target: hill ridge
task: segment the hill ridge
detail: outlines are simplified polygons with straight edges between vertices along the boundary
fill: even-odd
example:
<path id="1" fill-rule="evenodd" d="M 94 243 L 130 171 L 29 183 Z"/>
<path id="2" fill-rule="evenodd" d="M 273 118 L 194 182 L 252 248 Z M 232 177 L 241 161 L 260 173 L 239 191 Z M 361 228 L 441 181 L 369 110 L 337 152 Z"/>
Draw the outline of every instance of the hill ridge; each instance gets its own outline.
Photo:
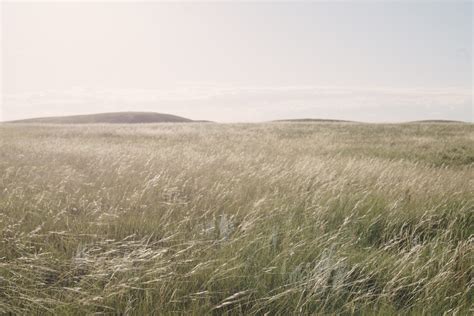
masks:
<path id="1" fill-rule="evenodd" d="M 129 124 L 152 123 L 167 123 L 194 122 L 193 120 L 179 116 L 164 113 L 150 112 L 108 112 L 104 113 L 100 113 L 76 115 L 65 116 L 45 117 L 33 118 L 9 121 L 5 123 L 34 123 L 67 124 L 95 124 L 99 123 L 118 124 Z"/>

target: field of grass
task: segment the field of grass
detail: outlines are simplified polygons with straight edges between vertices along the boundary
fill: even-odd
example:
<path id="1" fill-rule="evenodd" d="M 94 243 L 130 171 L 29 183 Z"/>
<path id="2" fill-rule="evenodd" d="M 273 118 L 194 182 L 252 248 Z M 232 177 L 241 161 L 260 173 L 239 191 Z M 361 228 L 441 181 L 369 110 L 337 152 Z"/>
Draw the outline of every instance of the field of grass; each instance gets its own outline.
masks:
<path id="1" fill-rule="evenodd" d="M 0 125 L 0 314 L 42 314 L 199 315 L 378 314 L 451 314 L 464 315 L 473 313 L 474 243 L 474 124 L 396 124 L 314 123 L 210 124 L 189 123 L 157 125 Z"/>

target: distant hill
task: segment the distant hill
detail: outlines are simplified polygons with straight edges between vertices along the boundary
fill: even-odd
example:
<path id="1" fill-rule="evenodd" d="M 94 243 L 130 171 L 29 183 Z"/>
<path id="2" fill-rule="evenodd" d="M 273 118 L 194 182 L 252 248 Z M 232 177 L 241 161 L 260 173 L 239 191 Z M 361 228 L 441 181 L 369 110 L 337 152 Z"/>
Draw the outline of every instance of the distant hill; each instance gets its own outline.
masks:
<path id="1" fill-rule="evenodd" d="M 338 123 L 360 123 L 360 122 L 344 120 L 330 119 L 317 119 L 307 118 L 303 118 L 301 119 L 286 119 L 271 121 L 274 122 L 303 122 L 301 123 L 310 122 L 317 122 Z M 429 124 L 469 124 L 469 122 L 452 120 L 417 120 L 419 121 L 400 122 L 400 124 L 424 124 L 422 123 Z"/>
<path id="2" fill-rule="evenodd" d="M 307 118 L 304 118 L 300 119 L 288 119 L 276 120 L 272 122 L 319 122 L 338 123 L 354 123 L 354 121 L 341 120 L 331 119 L 319 119 Z"/>
<path id="3" fill-rule="evenodd" d="M 453 120 L 417 120 L 419 121 L 415 121 L 407 122 L 408 123 L 454 123 L 465 124 L 468 122 Z"/>
<path id="4" fill-rule="evenodd" d="M 36 123 L 59 124 L 89 124 L 100 123 L 123 124 L 152 123 L 177 123 L 194 122 L 193 120 L 182 117 L 169 114 L 165 114 L 150 112 L 117 112 L 115 113 L 104 113 L 84 115 L 63 116 L 57 117 L 48 117 L 27 119 L 21 120 L 11 121 L 8 123 Z"/>

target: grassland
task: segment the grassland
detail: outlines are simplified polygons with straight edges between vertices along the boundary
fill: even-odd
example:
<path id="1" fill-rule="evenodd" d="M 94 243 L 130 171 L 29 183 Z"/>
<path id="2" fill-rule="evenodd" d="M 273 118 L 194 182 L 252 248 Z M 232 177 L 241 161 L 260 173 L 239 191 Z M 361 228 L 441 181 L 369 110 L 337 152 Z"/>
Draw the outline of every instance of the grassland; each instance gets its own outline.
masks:
<path id="1" fill-rule="evenodd" d="M 455 314 L 473 314 L 474 170 L 474 126 L 470 124 L 421 124 L 377 125 L 346 123 L 282 123 L 225 125 L 188 123 L 157 125 L 0 125 L 0 314 L 43 314 L 200 315 L 205 314 L 262 315 L 313 314 Z"/>

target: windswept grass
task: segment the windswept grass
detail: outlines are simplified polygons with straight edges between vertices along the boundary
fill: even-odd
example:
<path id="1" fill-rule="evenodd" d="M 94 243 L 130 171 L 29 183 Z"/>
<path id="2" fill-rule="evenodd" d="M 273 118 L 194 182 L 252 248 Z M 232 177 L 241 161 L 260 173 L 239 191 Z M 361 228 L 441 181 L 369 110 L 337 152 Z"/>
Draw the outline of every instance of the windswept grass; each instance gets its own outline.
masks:
<path id="1" fill-rule="evenodd" d="M 348 123 L 282 123 L 226 125 L 189 123 L 185 124 L 120 126 L 0 125 L 0 314 L 153 314 L 160 315 L 177 314 L 281 314 L 473 314 L 474 170 L 474 128 L 472 124 L 429 124 L 375 125 Z"/>

